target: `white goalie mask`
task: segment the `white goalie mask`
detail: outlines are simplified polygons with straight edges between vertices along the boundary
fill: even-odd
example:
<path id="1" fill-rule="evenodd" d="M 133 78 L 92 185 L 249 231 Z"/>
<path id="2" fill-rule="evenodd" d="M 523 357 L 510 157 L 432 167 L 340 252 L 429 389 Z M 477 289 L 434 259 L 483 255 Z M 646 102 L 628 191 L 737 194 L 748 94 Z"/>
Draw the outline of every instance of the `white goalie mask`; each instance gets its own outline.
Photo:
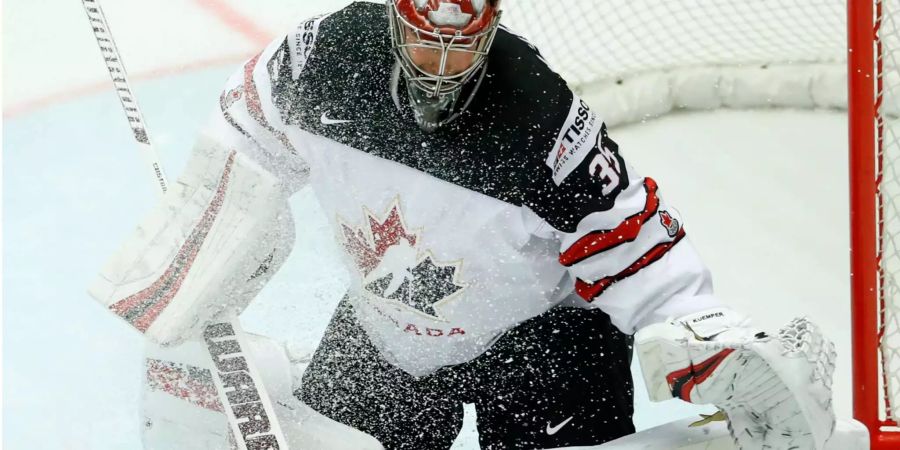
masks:
<path id="1" fill-rule="evenodd" d="M 500 13 L 497 7 L 500 1 L 482 0 L 387 0 L 393 50 L 400 70 L 405 78 L 412 108 L 417 122 L 422 129 L 430 132 L 451 121 L 463 111 L 470 100 L 461 98 L 463 90 L 471 83 L 475 85 L 465 91 L 468 97 L 472 96 L 486 69 L 487 55 L 499 25 Z M 416 55 L 425 55 L 430 64 L 421 64 Z"/>

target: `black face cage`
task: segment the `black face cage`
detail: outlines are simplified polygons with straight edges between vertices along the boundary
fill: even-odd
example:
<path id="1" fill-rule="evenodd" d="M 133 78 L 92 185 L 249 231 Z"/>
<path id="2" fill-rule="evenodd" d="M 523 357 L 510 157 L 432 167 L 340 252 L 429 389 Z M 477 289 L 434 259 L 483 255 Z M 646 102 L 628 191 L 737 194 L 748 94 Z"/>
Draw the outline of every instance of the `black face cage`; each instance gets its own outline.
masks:
<path id="1" fill-rule="evenodd" d="M 485 67 L 486 57 L 495 37 L 499 24 L 501 12 L 497 11 L 491 24 L 481 32 L 471 36 L 463 36 L 459 30 L 453 36 L 424 30 L 413 25 L 400 15 L 394 0 L 387 0 L 392 46 L 397 60 L 410 86 L 423 92 L 428 98 L 435 98 L 458 92 L 467 83 L 477 76 Z M 441 59 L 438 73 L 427 72 L 413 63 L 409 54 L 409 48 L 421 48 L 440 51 Z M 475 55 L 472 65 L 461 73 L 445 76 L 447 58 L 451 51 L 471 53 Z M 407 29 L 415 38 L 411 41 L 407 40 Z"/>

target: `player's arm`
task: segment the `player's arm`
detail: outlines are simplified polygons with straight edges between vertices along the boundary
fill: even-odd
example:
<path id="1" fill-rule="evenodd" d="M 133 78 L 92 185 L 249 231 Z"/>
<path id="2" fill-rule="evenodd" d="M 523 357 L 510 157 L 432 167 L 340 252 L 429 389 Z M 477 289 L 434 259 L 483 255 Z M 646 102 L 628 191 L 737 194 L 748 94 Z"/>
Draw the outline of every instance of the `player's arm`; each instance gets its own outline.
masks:
<path id="1" fill-rule="evenodd" d="M 687 237 L 682 219 L 676 210 L 667 205 L 656 180 L 640 176 L 634 168 L 627 165 L 601 119 L 579 98 L 573 97 L 571 109 L 546 160 L 543 184 L 528 207 L 536 216 L 536 234 L 560 241 L 559 263 L 566 268 L 574 283 L 574 289 L 587 305 L 600 308 L 609 314 L 614 324 L 626 333 L 633 333 L 644 325 L 722 305 L 713 295 L 710 274 Z"/>
<path id="2" fill-rule="evenodd" d="M 834 348 L 810 322 L 801 319 L 791 323 L 774 337 L 754 328 L 745 317 L 721 304 L 713 295 L 710 274 L 687 238 L 682 218 L 664 200 L 654 179 L 639 176 L 625 161 L 599 118 L 577 97 L 546 164 L 550 180 L 530 207 L 539 218 L 538 234 L 556 237 L 560 242 L 559 262 L 568 269 L 579 296 L 592 307 L 598 307 L 609 314 L 614 324 L 627 333 L 637 332 L 636 348 L 652 400 L 676 398 L 696 403 L 717 405 L 727 413 L 733 436 L 742 448 L 824 448 L 834 426 L 830 387 L 834 361 Z"/>
<path id="3" fill-rule="evenodd" d="M 282 131 L 283 125 L 272 100 L 270 71 L 284 55 L 285 41 L 278 41 L 243 65 L 230 79 L 208 124 L 200 134 L 184 172 L 119 251 L 114 254 L 90 289 L 90 295 L 157 343 L 173 343 L 196 335 L 209 320 L 226 309 L 243 310 L 286 257 L 293 242 L 293 225 L 286 199 L 307 181 L 307 167 Z"/>

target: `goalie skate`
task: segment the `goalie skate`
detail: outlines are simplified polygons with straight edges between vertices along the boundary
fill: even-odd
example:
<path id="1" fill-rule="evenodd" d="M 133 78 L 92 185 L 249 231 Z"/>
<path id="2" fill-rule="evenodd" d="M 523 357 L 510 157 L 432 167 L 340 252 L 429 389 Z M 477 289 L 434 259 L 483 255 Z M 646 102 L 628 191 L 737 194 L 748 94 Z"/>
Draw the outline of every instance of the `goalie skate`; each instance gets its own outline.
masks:
<path id="1" fill-rule="evenodd" d="M 831 401 L 831 384 L 836 354 L 832 343 L 824 339 L 817 327 L 805 318 L 796 319 L 783 328 L 776 337 L 742 326 L 740 318 L 730 311 L 718 310 L 690 316 L 673 323 L 653 325 L 642 330 L 636 336 L 636 346 L 651 400 L 660 401 L 675 397 L 692 403 L 717 405 L 727 415 L 729 429 L 737 447 L 743 449 L 823 449 L 834 429 L 835 421 Z"/>

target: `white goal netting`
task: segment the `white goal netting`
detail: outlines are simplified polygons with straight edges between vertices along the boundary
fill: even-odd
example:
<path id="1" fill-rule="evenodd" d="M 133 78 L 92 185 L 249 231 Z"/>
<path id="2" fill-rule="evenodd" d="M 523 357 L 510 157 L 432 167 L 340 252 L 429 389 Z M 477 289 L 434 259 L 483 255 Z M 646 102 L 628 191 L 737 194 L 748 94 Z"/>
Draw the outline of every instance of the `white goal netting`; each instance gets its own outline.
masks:
<path id="1" fill-rule="evenodd" d="M 900 0 L 889 0 L 881 3 L 880 20 L 876 20 L 876 55 L 880 55 L 877 65 L 880 73 L 877 86 L 876 112 L 879 171 L 880 205 L 881 246 L 880 250 L 882 275 L 880 292 L 882 301 L 880 308 L 882 371 L 886 403 L 885 407 L 887 419 L 896 423 L 900 418 L 900 121 L 897 114 L 897 104 L 900 97 Z"/>
<path id="2" fill-rule="evenodd" d="M 678 108 L 709 109 L 724 107 L 754 107 L 847 108 L 847 2 L 842 0 L 551 0 L 513 0 L 505 3 L 504 23 L 536 44 L 551 65 L 591 101 L 610 125 L 643 120 Z M 900 0 L 873 1 L 880 13 L 878 49 L 882 65 L 877 79 L 880 99 L 877 105 L 878 131 L 880 248 L 881 288 L 880 326 L 881 355 L 854 355 L 861 358 L 880 361 L 882 373 L 882 419 L 894 422 L 900 414 L 900 119 Z"/>
<path id="3" fill-rule="evenodd" d="M 722 0 L 691 1 L 625 0 L 583 0 L 577 1 L 517 0 L 506 7 L 504 20 L 516 31 L 525 35 L 540 48 L 551 63 L 573 84 L 581 85 L 603 80 L 631 77 L 645 72 L 679 68 L 820 62 L 841 63 L 845 61 L 846 41 L 844 3 L 836 0 L 784 1 L 775 2 Z"/>

